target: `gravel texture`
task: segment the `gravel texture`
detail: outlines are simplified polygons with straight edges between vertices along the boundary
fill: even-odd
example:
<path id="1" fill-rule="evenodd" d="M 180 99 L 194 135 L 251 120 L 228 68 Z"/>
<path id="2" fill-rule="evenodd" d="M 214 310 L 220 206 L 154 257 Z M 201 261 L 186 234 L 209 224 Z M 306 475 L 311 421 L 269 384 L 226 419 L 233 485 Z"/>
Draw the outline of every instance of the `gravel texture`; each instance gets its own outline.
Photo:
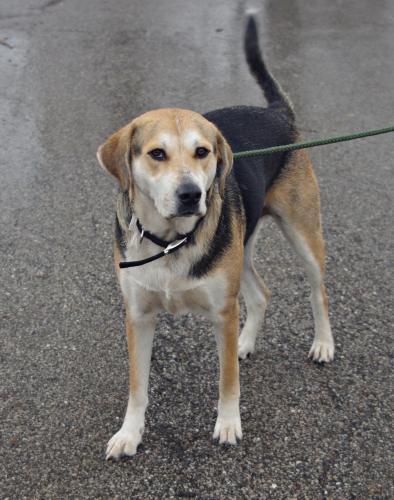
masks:
<path id="1" fill-rule="evenodd" d="M 328 255 L 327 282 L 337 352 L 334 364 L 322 367 L 306 360 L 313 334 L 308 285 L 301 269 L 276 227 L 268 222 L 262 233 L 256 262 L 273 294 L 256 354 L 241 364 L 241 409 L 244 439 L 238 447 L 220 447 L 211 443 L 217 394 L 218 366 L 210 324 L 198 318 L 161 316 L 154 348 L 146 431 L 142 447 L 134 459 L 112 464 L 104 461 L 105 443 L 119 426 L 125 409 L 127 388 L 127 360 L 121 301 L 112 265 L 112 227 L 116 186 L 97 164 L 94 153 L 104 138 L 139 113 L 156 107 L 177 106 L 202 111 L 231 104 L 260 104 L 261 94 L 245 68 L 241 39 L 245 2 L 227 0 L 191 2 L 163 1 L 0 0 L 0 117 L 1 122 L 0 265 L 1 296 L 0 409 L 0 498 L 47 498 L 350 499 L 393 499 L 392 392 L 392 337 L 393 135 L 319 148 L 311 153 L 322 192 L 322 209 Z M 293 100 L 305 139 L 386 126 L 393 122 L 394 82 L 394 3 L 387 0 L 375 3 L 367 0 L 296 2 L 277 0 L 260 3 L 261 38 L 271 69 Z"/>

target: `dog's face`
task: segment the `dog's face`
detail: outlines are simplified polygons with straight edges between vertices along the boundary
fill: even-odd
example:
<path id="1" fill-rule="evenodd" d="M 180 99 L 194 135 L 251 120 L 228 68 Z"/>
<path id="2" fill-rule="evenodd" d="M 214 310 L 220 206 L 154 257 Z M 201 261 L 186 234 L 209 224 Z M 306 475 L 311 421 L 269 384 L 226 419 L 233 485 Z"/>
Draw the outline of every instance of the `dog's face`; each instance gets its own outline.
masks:
<path id="1" fill-rule="evenodd" d="M 142 115 L 112 136 L 98 150 L 99 163 L 118 179 L 123 189 L 134 193 L 138 190 L 152 201 L 156 209 L 163 218 L 183 217 L 194 215 L 205 215 L 207 208 L 207 196 L 217 177 L 221 194 L 223 195 L 225 179 L 232 167 L 232 154 L 230 148 L 217 128 L 202 116 L 191 111 L 178 109 L 163 109 L 149 112 Z"/>

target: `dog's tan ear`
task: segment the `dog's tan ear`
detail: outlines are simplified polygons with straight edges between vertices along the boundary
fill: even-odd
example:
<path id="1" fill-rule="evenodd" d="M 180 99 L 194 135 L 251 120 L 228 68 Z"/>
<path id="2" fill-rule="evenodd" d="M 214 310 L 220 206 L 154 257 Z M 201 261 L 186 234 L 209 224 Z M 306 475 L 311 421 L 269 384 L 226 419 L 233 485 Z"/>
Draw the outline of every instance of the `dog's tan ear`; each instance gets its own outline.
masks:
<path id="1" fill-rule="evenodd" d="M 134 128 L 133 123 L 130 123 L 109 137 L 106 142 L 99 147 L 97 153 L 97 157 L 100 165 L 118 180 L 123 191 L 127 190 L 131 182 L 131 145 Z"/>
<path id="2" fill-rule="evenodd" d="M 229 145 L 221 133 L 218 130 L 217 135 L 217 151 L 218 159 L 217 168 L 217 172 L 219 187 L 219 192 L 222 199 L 224 198 L 226 179 L 232 168 L 233 162 L 233 154 L 231 149 Z"/>

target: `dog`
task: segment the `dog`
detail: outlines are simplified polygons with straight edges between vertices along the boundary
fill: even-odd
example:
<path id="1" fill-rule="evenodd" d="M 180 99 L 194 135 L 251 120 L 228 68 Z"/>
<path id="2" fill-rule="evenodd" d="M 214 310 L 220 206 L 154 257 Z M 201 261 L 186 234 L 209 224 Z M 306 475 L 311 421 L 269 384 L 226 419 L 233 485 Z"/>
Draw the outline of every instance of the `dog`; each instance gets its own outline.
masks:
<path id="1" fill-rule="evenodd" d="M 134 455 L 142 439 L 148 396 L 148 380 L 156 317 L 160 310 L 181 314 L 191 311 L 212 319 L 217 343 L 220 369 L 218 412 L 213 437 L 221 443 L 235 444 L 242 436 L 239 402 L 239 358 L 243 359 L 254 352 L 257 333 L 262 325 L 270 293 L 253 264 L 254 248 L 261 222 L 268 215 L 274 219 L 302 261 L 311 286 L 311 300 L 316 334 L 308 356 L 317 362 L 330 362 L 334 355 L 334 343 L 328 316 L 328 300 L 324 284 L 325 252 L 321 224 L 319 190 L 307 153 L 301 150 L 233 161 L 233 152 L 296 142 L 299 138 L 292 105 L 265 65 L 260 51 L 256 20 L 249 15 L 244 36 L 246 60 L 267 101 L 267 107 L 238 106 L 215 110 L 203 115 L 185 109 L 158 109 L 141 115 L 115 133 L 97 151 L 100 165 L 119 181 L 115 227 L 115 265 L 126 308 L 125 324 L 129 359 L 129 398 L 125 418 L 120 429 L 107 444 L 106 459 L 113 459 Z M 239 317 L 238 296 L 241 291 L 248 309 L 246 322 L 238 339 Z"/>

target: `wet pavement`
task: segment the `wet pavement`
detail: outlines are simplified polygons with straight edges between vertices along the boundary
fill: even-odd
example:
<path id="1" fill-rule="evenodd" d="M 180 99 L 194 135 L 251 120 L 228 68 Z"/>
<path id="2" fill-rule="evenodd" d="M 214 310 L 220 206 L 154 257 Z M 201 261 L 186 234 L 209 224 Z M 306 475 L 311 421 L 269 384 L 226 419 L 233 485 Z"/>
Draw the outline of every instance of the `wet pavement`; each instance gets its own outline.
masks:
<path id="1" fill-rule="evenodd" d="M 227 0 L 191 2 L 159 1 L 0 0 L 0 111 L 1 129 L 0 252 L 1 309 L 0 396 L 1 405 L 0 498 L 194 498 L 205 499 L 256 498 L 338 499 L 393 498 L 392 467 L 392 303 L 393 135 L 319 148 L 311 152 L 322 193 L 322 209 L 328 256 L 327 282 L 337 354 L 333 365 L 321 367 L 306 360 L 313 333 L 308 287 L 301 269 L 278 230 L 268 222 L 261 234 L 257 262 L 273 294 L 255 356 L 241 364 L 241 410 L 244 438 L 239 447 L 221 447 L 211 444 L 216 405 L 218 369 L 213 336 L 208 322 L 190 317 L 161 316 L 154 347 L 146 431 L 139 453 L 131 460 L 118 463 L 104 462 L 105 443 L 121 424 L 127 395 L 127 360 L 122 308 L 112 263 L 112 231 L 116 185 L 98 166 L 94 152 L 105 137 L 138 114 L 154 107 L 179 106 L 203 112 L 229 104 L 261 104 L 260 92 L 245 68 L 241 39 L 245 1 Z M 270 68 L 292 98 L 305 139 L 386 126 L 393 122 L 394 82 L 394 3 L 388 0 L 375 3 L 368 0 L 333 1 L 279 0 L 260 3 L 261 39 Z"/>

